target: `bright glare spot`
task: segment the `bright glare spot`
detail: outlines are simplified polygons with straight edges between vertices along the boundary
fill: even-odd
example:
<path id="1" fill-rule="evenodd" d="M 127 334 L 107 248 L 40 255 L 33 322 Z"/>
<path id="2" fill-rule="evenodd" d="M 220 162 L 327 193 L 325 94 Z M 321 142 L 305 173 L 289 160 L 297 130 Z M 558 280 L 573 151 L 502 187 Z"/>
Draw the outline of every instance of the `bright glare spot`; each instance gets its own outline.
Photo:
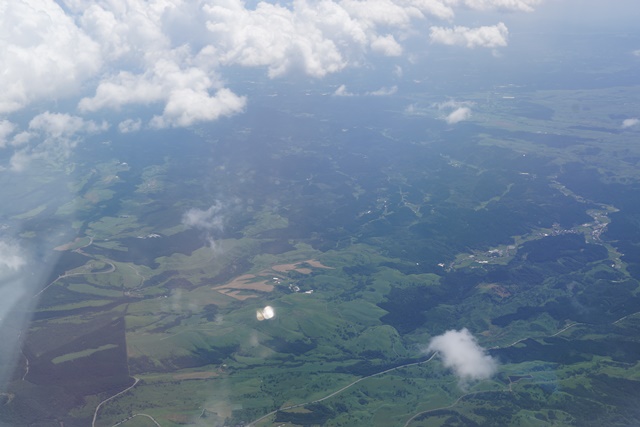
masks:
<path id="1" fill-rule="evenodd" d="M 270 319 L 274 317 L 275 313 L 274 309 L 270 306 L 266 306 L 264 309 L 258 310 L 256 312 L 256 316 L 258 321 L 261 321 Z"/>
<path id="2" fill-rule="evenodd" d="M 264 314 L 265 319 L 270 319 L 274 317 L 275 313 L 272 307 L 270 306 L 266 306 L 263 311 L 263 316 Z"/>

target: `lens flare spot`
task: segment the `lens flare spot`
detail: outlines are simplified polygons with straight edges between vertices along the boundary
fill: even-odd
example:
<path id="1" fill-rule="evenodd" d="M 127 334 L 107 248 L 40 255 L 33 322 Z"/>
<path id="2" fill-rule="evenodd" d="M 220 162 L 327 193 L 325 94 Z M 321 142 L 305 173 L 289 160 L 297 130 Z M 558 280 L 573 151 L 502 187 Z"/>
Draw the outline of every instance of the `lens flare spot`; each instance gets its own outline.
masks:
<path id="1" fill-rule="evenodd" d="M 261 321 L 270 319 L 274 317 L 275 313 L 274 309 L 270 306 L 267 306 L 262 309 L 257 310 L 256 313 L 256 317 L 258 321 Z"/>

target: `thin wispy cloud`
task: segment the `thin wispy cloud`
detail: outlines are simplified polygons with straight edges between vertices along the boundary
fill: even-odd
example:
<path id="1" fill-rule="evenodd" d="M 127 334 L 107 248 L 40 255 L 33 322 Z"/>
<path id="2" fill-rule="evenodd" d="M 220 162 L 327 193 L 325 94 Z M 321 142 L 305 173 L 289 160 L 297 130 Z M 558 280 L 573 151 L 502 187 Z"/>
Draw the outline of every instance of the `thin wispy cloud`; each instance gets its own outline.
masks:
<path id="1" fill-rule="evenodd" d="M 347 97 L 354 96 L 354 94 L 348 91 L 346 87 L 347 86 L 343 84 L 339 86 L 333 94 L 335 96 L 345 96 Z"/>
<path id="2" fill-rule="evenodd" d="M 475 337 L 465 328 L 459 331 L 455 330 L 450 330 L 441 335 L 432 338 L 426 350 L 429 352 L 437 352 L 445 367 L 452 370 L 462 384 L 471 381 L 487 379 L 494 375 L 497 371 L 498 365 L 495 359 L 490 356 L 486 352 L 478 343 Z"/>
<path id="3" fill-rule="evenodd" d="M 221 232 L 224 228 L 223 204 L 218 201 L 206 210 L 194 208 L 190 209 L 183 214 L 182 220 L 182 224 L 188 227 L 202 230 L 205 238 L 210 248 L 216 250 L 217 246 L 215 239 L 215 232 Z"/>
<path id="4" fill-rule="evenodd" d="M 0 120 L 0 148 L 4 148 L 8 141 L 8 137 L 16 130 L 16 125 L 8 120 Z"/>
<path id="5" fill-rule="evenodd" d="M 33 268 L 27 271 L 28 259 L 26 254 L 17 242 L 6 239 L 0 239 L 0 333 L 2 333 L 3 341 L 0 347 L 0 391 L 5 391 L 4 387 L 9 383 L 8 379 L 14 371 L 16 357 L 19 351 L 19 334 L 15 333 L 25 324 L 31 308 L 29 303 L 31 299 L 29 293 L 33 291 L 28 282 L 30 278 L 35 276 L 41 279 L 42 274 L 38 268 Z"/>
<path id="6" fill-rule="evenodd" d="M 640 119 L 638 118 L 628 118 L 630 119 L 625 119 L 622 124 L 622 128 L 628 128 L 636 126 L 639 122 L 640 124 Z"/>
<path id="7" fill-rule="evenodd" d="M 396 85 L 391 87 L 383 87 L 379 89 L 365 93 L 368 95 L 373 96 L 388 96 L 392 95 L 396 93 L 398 89 Z"/>
<path id="8" fill-rule="evenodd" d="M 223 229 L 224 219 L 221 213 L 223 209 L 222 203 L 217 202 L 206 210 L 203 210 L 195 208 L 190 209 L 183 214 L 182 221 L 183 225 L 193 228 L 196 228 L 206 230 L 215 230 L 220 231 Z"/>
<path id="9" fill-rule="evenodd" d="M 424 114 L 422 110 L 414 103 L 412 103 L 405 108 L 404 113 L 408 115 L 422 115 Z"/>
<path id="10" fill-rule="evenodd" d="M 504 23 L 501 22 L 496 25 L 473 28 L 458 26 L 452 28 L 440 27 L 435 26 L 430 28 L 430 39 L 432 43 L 450 45 L 463 46 L 469 48 L 483 47 L 486 48 L 494 48 L 507 46 L 508 40 L 508 29 Z"/>
<path id="11" fill-rule="evenodd" d="M 378 89 L 358 94 L 351 92 L 347 90 L 346 85 L 343 84 L 339 86 L 333 94 L 333 96 L 351 97 L 354 96 L 389 96 L 393 95 L 397 93 L 398 87 L 394 85 L 390 87 L 382 87 Z"/>
<path id="12" fill-rule="evenodd" d="M 135 119 L 126 119 L 118 124 L 118 130 L 122 133 L 127 133 L 139 131 L 142 127 L 142 121 L 139 119 L 133 120 Z"/>
<path id="13" fill-rule="evenodd" d="M 463 3 L 468 7 L 478 10 L 484 10 L 501 9 L 513 11 L 531 12 L 534 10 L 534 6 L 541 4 L 543 0 L 464 0 Z"/>
<path id="14" fill-rule="evenodd" d="M 14 272 L 23 268 L 26 264 L 26 260 L 21 249 L 17 244 L 0 240 L 0 278 L 3 273 Z"/>
<path id="15" fill-rule="evenodd" d="M 23 171 L 31 161 L 38 159 L 50 163 L 60 165 L 71 153 L 83 136 L 102 132 L 108 129 L 109 125 L 106 121 L 98 122 L 84 119 L 78 116 L 62 113 L 52 113 L 47 111 L 34 117 L 28 124 L 28 129 L 18 133 L 11 139 L 11 145 L 17 148 L 10 159 L 10 168 L 15 171 Z"/>

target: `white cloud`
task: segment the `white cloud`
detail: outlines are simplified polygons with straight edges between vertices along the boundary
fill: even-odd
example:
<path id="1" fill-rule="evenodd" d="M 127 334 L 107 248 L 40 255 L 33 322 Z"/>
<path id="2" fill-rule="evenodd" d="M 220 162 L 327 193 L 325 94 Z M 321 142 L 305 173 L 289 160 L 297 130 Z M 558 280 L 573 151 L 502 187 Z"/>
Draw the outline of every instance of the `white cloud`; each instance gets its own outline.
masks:
<path id="1" fill-rule="evenodd" d="M 136 132 L 140 130 L 142 126 L 142 121 L 139 119 L 134 120 L 132 119 L 126 119 L 118 124 L 118 128 L 121 133 L 125 133 Z"/>
<path id="2" fill-rule="evenodd" d="M 543 2 L 540 0 L 464 0 L 463 3 L 468 7 L 478 10 L 483 10 L 500 9 L 516 11 L 531 12 L 535 9 L 533 7 Z M 457 1 L 455 0 L 452 2 L 457 3 Z"/>
<path id="3" fill-rule="evenodd" d="M 81 132 L 88 133 L 94 133 L 107 130 L 109 126 L 105 121 L 99 124 L 93 121 L 89 121 L 85 120 L 80 117 L 61 113 L 52 113 L 48 111 L 35 116 L 29 123 L 29 129 L 33 131 L 41 132 L 47 137 L 59 138 L 64 137 L 69 137 Z"/>
<path id="4" fill-rule="evenodd" d="M 410 104 L 405 108 L 404 113 L 408 115 L 418 115 L 422 114 L 417 105 L 418 104 L 413 103 L 411 104 Z"/>
<path id="5" fill-rule="evenodd" d="M 222 231 L 224 227 L 224 217 L 222 213 L 223 207 L 222 203 L 218 201 L 206 210 L 202 210 L 195 208 L 193 208 L 184 213 L 182 219 L 182 224 L 194 228 L 200 229 L 205 231 L 204 237 L 206 240 L 209 247 L 215 251 L 219 249 L 214 238 L 213 233 Z"/>
<path id="6" fill-rule="evenodd" d="M 368 92 L 367 91 L 367 95 L 374 96 L 389 96 L 395 94 L 397 91 L 397 86 L 393 86 L 391 87 L 383 87 L 377 90 Z"/>
<path id="7" fill-rule="evenodd" d="M 362 50 L 369 40 L 365 29 L 348 14 L 346 10 L 335 2 L 326 0 L 317 2 L 293 1 L 291 9 L 280 5 L 261 2 L 253 9 L 247 9 L 240 0 L 225 0 L 202 6 L 207 20 L 206 26 L 210 33 L 208 41 L 221 64 L 239 64 L 245 66 L 267 66 L 270 77 L 277 77 L 297 69 L 317 78 L 342 70 L 347 64 L 346 55 L 350 49 Z"/>
<path id="8" fill-rule="evenodd" d="M 443 334 L 432 338 L 427 348 L 427 351 L 437 351 L 443 362 L 444 366 L 452 370 L 462 383 L 472 380 L 480 380 L 490 378 L 497 370 L 497 363 L 477 342 L 474 336 L 465 328 L 459 331 L 453 330 L 447 331 Z"/>
<path id="9" fill-rule="evenodd" d="M 445 117 L 441 117 L 449 124 L 455 124 L 465 120 L 468 120 L 471 116 L 472 112 L 470 107 L 474 105 L 474 102 L 465 101 L 461 101 L 449 100 L 442 103 L 434 104 L 439 110 L 447 112 Z"/>
<path id="10" fill-rule="evenodd" d="M 117 110 L 126 105 L 156 105 L 162 109 L 162 114 L 158 114 L 152 119 L 151 126 L 158 128 L 180 126 L 188 126 L 201 121 L 208 121 L 240 112 L 244 109 L 246 99 L 223 87 L 217 75 L 220 52 L 211 46 L 205 47 L 195 56 L 191 46 L 206 45 L 208 41 L 203 38 L 208 34 L 205 25 L 205 20 L 200 18 L 202 11 L 197 7 L 167 0 L 154 0 L 146 2 L 139 0 L 131 0 L 127 2 L 102 1 L 97 4 L 77 2 L 72 5 L 82 16 L 81 21 L 100 43 L 104 56 L 121 66 L 103 75 L 93 94 L 80 100 L 78 107 L 81 112 L 95 112 L 106 108 Z M 142 123 L 124 121 L 120 129 L 125 132 L 140 129 Z M 175 44 L 171 37 L 184 39 L 182 44 Z M 179 28 L 186 28 L 188 22 L 188 31 L 179 32 Z"/>
<path id="11" fill-rule="evenodd" d="M 26 261 L 19 246 L 15 244 L 4 242 L 6 241 L 0 241 L 0 273 L 5 273 L 8 271 L 15 271 L 19 270 L 26 265 Z"/>
<path id="12" fill-rule="evenodd" d="M 383 54 L 386 56 L 399 56 L 403 53 L 402 47 L 395 39 L 392 35 L 388 35 L 384 36 L 378 37 L 371 43 L 371 47 L 373 51 Z"/>
<path id="13" fill-rule="evenodd" d="M 455 124 L 462 121 L 466 120 L 471 117 L 471 112 L 470 108 L 466 107 L 459 107 L 449 114 L 447 116 L 445 119 L 448 124 Z"/>
<path id="14" fill-rule="evenodd" d="M 82 111 L 95 111 L 105 108 L 117 109 L 126 104 L 143 104 L 164 103 L 164 112 L 153 119 L 151 125 L 157 128 L 176 126 L 189 126 L 197 122 L 214 120 L 222 116 L 228 116 L 242 111 L 246 103 L 246 98 L 235 94 L 227 88 L 218 89 L 212 96 L 210 92 L 220 86 L 207 70 L 195 67 L 182 68 L 180 64 L 182 52 L 173 52 L 167 56 L 175 56 L 175 58 L 162 57 L 156 60 L 145 73 L 137 75 L 126 71 L 102 81 L 97 88 L 95 96 L 83 98 L 78 105 Z"/>
<path id="15" fill-rule="evenodd" d="M 622 128 L 627 128 L 632 127 L 640 123 L 640 119 L 636 118 L 628 118 L 630 119 L 625 119 L 622 124 Z"/>
<path id="16" fill-rule="evenodd" d="M 91 1 L 65 1 L 79 15 L 80 23 L 85 32 L 98 42 L 103 56 L 107 61 L 121 60 L 134 62 L 138 59 L 153 55 L 170 48 L 171 42 L 163 27 L 163 17 L 169 14 L 179 6 L 181 2 L 169 0 L 152 0 L 148 1 L 134 0 L 93 0 Z"/>
<path id="17" fill-rule="evenodd" d="M 171 93 L 167 102 L 162 116 L 154 116 L 151 125 L 158 128 L 176 126 L 180 127 L 185 126 L 189 126 L 197 122 L 215 120 L 222 116 L 229 116 L 244 109 L 246 102 L 246 97 L 238 96 L 228 89 L 224 88 L 217 91 L 214 96 L 210 96 L 206 91 L 196 91 L 192 89 L 186 89 L 176 90 Z"/>
<path id="18" fill-rule="evenodd" d="M 0 114 L 17 111 L 39 99 L 55 99 L 75 93 L 86 80 L 97 73 L 102 64 L 99 45 L 85 34 L 55 1 L 35 0 L 37 1 L 15 0 L 0 3 L 0 61 L 3 71 L 0 77 Z"/>
<path id="19" fill-rule="evenodd" d="M 33 135 L 31 132 L 26 131 L 22 131 L 14 136 L 11 141 L 11 145 L 15 147 L 18 147 L 26 144 L 32 139 Z"/>
<path id="20" fill-rule="evenodd" d="M 13 123 L 7 120 L 0 120 L 0 148 L 4 148 L 6 145 L 8 136 L 12 134 L 14 131 L 16 127 Z"/>
<path id="21" fill-rule="evenodd" d="M 0 3 L 0 60 L 4 71 L 0 76 L 0 114 L 18 111 L 36 102 L 69 98 L 75 102 L 80 113 L 98 112 L 105 109 L 120 111 L 122 107 L 143 105 L 156 110 L 151 125 L 157 127 L 186 126 L 241 112 L 247 101 L 241 94 L 232 92 L 225 84 L 223 77 L 229 66 L 264 67 L 273 79 L 296 71 L 318 78 L 351 67 L 368 66 L 367 54 L 373 53 L 396 57 L 405 52 L 404 40 L 416 36 L 417 24 L 433 17 L 451 22 L 458 8 L 481 10 L 501 9 L 529 11 L 541 0 L 293 0 L 289 2 L 258 1 L 248 5 L 240 0 L 84 0 L 16 0 Z M 494 48 L 506 45 L 508 32 L 505 25 L 501 23 L 490 27 L 431 27 L 431 42 L 472 47 L 480 46 Z M 124 121 L 122 130 L 127 131 L 133 122 Z"/>
<path id="22" fill-rule="evenodd" d="M 444 102 L 438 103 L 434 105 L 440 110 L 453 109 L 455 109 L 465 106 L 472 106 L 474 102 L 466 101 L 458 101 L 451 99 Z"/>
<path id="23" fill-rule="evenodd" d="M 93 97 L 85 97 L 79 102 L 80 111 L 95 111 L 105 108 L 117 109 L 125 104 L 149 104 L 167 100 L 176 91 L 187 89 L 200 92 L 205 92 L 216 85 L 206 70 L 195 67 L 182 68 L 180 62 L 184 60 L 179 54 L 174 52 L 166 56 L 176 56 L 175 58 L 163 57 L 155 59 L 142 74 L 135 74 L 128 71 L 124 71 L 105 79 L 99 84 Z"/>
<path id="24" fill-rule="evenodd" d="M 458 26 L 452 28 L 438 27 L 434 26 L 430 28 L 430 39 L 432 43 L 436 43 L 450 45 L 464 46 L 468 48 L 482 47 L 491 48 L 502 47 L 507 45 L 508 33 L 508 29 L 504 23 L 501 22 L 493 26 L 485 26 L 473 28 Z"/>
<path id="25" fill-rule="evenodd" d="M 14 152 L 10 160 L 10 168 L 15 171 L 23 171 L 33 159 L 39 159 L 56 164 L 60 166 L 65 159 L 69 157 L 73 148 L 79 143 L 81 135 L 93 134 L 107 130 L 109 126 L 105 121 L 99 123 L 76 116 L 62 113 L 52 113 L 47 111 L 36 116 L 29 122 L 28 129 L 17 134 L 10 143 L 20 149 Z"/>
<path id="26" fill-rule="evenodd" d="M 223 228 L 223 217 L 221 213 L 223 207 L 220 202 L 217 202 L 206 210 L 201 210 L 194 207 L 183 214 L 182 221 L 183 224 L 189 227 L 202 229 L 211 231 L 212 230 L 216 230 L 221 231 Z"/>
<path id="27" fill-rule="evenodd" d="M 339 86 L 333 94 L 335 96 L 354 96 L 354 94 L 348 91 L 346 87 L 347 86 L 343 84 Z"/>
<path id="28" fill-rule="evenodd" d="M 3 337 L 0 349 L 0 381 L 3 385 L 8 383 L 10 374 L 14 371 L 15 356 L 19 353 L 19 334 L 6 332 L 20 330 L 26 322 L 28 316 L 33 308 L 30 303 L 33 289 L 36 282 L 32 277 L 36 277 L 40 280 L 46 280 L 40 270 L 40 265 L 32 265 L 27 270 L 28 260 L 27 255 L 19 245 L 12 241 L 0 240 L 0 328 Z"/>

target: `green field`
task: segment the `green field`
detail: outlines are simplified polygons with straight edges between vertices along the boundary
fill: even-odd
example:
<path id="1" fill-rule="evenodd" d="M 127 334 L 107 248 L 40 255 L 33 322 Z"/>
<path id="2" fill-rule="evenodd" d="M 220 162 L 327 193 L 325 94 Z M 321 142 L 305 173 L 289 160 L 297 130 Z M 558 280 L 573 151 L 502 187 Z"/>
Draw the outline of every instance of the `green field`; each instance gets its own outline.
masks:
<path id="1" fill-rule="evenodd" d="M 117 141 L 77 155 L 73 168 L 46 170 L 24 179 L 22 198 L 10 184 L 1 188 L 3 198 L 19 200 L 7 209 L 6 218 L 24 221 L 23 237 L 46 239 L 42 250 L 56 259 L 49 278 L 43 281 L 15 373 L 1 401 L 0 422 L 10 425 L 90 425 L 96 413 L 96 426 L 238 426 L 423 426 L 468 425 L 496 426 L 633 425 L 640 417 L 635 400 L 639 392 L 640 262 L 637 257 L 640 144 L 637 130 L 621 131 L 619 120 L 640 97 L 637 86 L 566 90 L 505 85 L 465 94 L 475 111 L 468 123 L 453 127 L 436 118 L 443 93 L 406 92 L 394 103 L 359 102 L 357 113 L 379 118 L 356 126 L 355 111 L 332 99 L 314 113 L 313 128 L 308 116 L 288 113 L 310 107 L 283 96 L 280 110 L 268 110 L 269 120 L 231 121 L 222 126 L 172 134 L 179 144 L 144 133 L 137 145 Z M 432 338 L 449 330 L 467 328 L 499 365 L 496 375 L 481 381 L 462 381 L 426 348 Z M 276 316 L 265 320 L 268 305 Z"/>

